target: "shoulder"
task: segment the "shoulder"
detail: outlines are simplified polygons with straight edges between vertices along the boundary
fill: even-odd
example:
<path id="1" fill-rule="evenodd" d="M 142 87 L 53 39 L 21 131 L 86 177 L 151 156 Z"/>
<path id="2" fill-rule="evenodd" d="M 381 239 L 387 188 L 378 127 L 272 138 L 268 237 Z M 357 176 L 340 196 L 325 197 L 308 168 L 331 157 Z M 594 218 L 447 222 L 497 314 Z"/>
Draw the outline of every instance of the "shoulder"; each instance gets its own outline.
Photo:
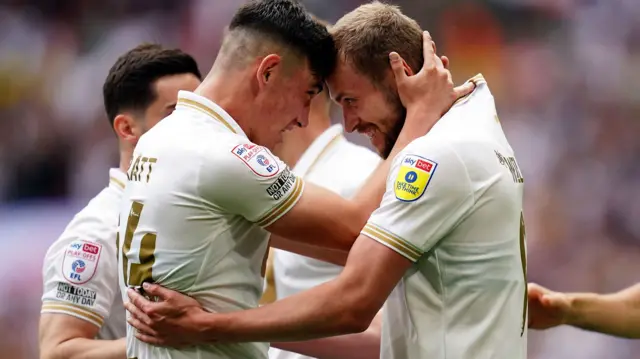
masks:
<path id="1" fill-rule="evenodd" d="M 94 248 L 93 252 L 99 255 L 103 249 L 109 250 L 111 247 L 115 247 L 115 239 L 117 228 L 118 217 L 121 194 L 112 188 L 106 188 L 95 197 L 79 212 L 73 218 L 59 237 L 50 247 L 46 257 L 49 258 L 55 258 L 64 253 L 67 249 L 79 247 L 88 248 Z"/>
<path id="2" fill-rule="evenodd" d="M 213 167 L 219 170 L 218 173 L 222 174 L 226 171 L 229 174 L 255 176 L 259 178 L 269 178 L 274 176 L 281 172 L 285 167 L 282 162 L 265 147 L 254 144 L 244 137 L 236 135 L 228 135 L 217 139 L 215 144 L 211 144 L 207 149 L 203 155 L 209 168 Z"/>

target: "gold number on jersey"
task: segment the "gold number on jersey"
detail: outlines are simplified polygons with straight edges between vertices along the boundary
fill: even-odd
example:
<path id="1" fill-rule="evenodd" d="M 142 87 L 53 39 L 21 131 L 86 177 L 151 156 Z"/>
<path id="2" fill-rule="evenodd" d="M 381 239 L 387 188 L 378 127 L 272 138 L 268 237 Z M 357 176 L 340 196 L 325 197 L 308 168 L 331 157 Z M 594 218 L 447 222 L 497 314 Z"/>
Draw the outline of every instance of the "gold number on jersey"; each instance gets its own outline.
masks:
<path id="1" fill-rule="evenodd" d="M 154 255 L 157 237 L 155 233 L 147 233 L 141 239 L 138 263 L 132 263 L 129 270 L 129 260 L 127 253 L 130 251 L 134 233 L 137 228 L 144 205 L 140 202 L 134 201 L 131 206 L 126 226 L 124 240 L 122 244 L 122 263 L 123 267 L 124 283 L 133 286 L 141 286 L 144 281 L 152 281 L 152 267 L 155 261 Z"/>
<path id="2" fill-rule="evenodd" d="M 527 324 L 526 322 L 527 314 L 528 301 L 527 288 L 527 267 L 526 244 L 526 234 L 524 218 L 523 214 L 521 211 L 520 222 L 520 231 L 519 240 L 522 269 L 524 280 L 525 286 L 524 284 L 523 306 L 522 323 L 521 332 L 521 336 L 523 335 Z"/>

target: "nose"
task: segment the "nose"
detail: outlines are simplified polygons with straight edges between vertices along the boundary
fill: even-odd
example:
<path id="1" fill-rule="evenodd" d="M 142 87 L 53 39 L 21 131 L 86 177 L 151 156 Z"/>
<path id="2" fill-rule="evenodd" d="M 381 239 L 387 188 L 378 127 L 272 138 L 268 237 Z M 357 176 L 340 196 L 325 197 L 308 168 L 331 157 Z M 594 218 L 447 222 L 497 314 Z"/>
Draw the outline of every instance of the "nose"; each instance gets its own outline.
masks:
<path id="1" fill-rule="evenodd" d="M 349 133 L 354 132 L 358 124 L 358 118 L 353 111 L 346 109 L 343 108 L 343 112 L 344 126 L 345 130 Z"/>
<path id="2" fill-rule="evenodd" d="M 309 122 L 309 120 L 310 106 L 305 106 L 301 114 L 298 119 L 299 125 L 303 128 L 308 126 Z"/>

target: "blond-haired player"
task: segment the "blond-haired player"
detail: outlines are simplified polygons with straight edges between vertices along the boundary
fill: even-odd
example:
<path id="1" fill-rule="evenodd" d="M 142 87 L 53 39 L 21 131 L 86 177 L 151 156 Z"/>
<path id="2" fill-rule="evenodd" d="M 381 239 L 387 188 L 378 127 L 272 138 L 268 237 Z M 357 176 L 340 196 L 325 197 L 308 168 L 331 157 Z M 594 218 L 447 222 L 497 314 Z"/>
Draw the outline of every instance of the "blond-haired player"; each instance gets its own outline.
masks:
<path id="1" fill-rule="evenodd" d="M 162 319 L 155 311 L 167 305 L 145 301 L 139 296 L 134 296 L 138 308 L 128 307 L 144 325 L 137 325 L 146 341 L 165 340 L 179 328 L 186 331 L 193 341 L 266 341 L 299 340 L 356 332 L 365 330 L 384 302 L 381 358 L 402 358 L 449 359 L 526 358 L 526 297 L 524 225 L 522 218 L 523 179 L 512 150 L 498 122 L 494 101 L 487 84 L 480 75 L 470 79 L 476 90 L 459 100 L 427 134 L 413 141 L 396 155 L 393 146 L 403 122 L 406 130 L 410 119 L 428 111 L 428 106 L 415 106 L 425 95 L 414 88 L 432 68 L 433 43 L 422 43 L 420 27 L 395 7 L 380 3 L 372 3 L 358 8 L 340 19 L 332 29 L 339 55 L 337 68 L 328 81 L 332 97 L 342 105 L 347 130 L 356 129 L 369 135 L 373 144 L 383 156 L 391 152 L 392 164 L 382 204 L 371 216 L 350 252 L 345 268 L 336 279 L 304 292 L 256 309 L 230 313 L 207 313 L 192 305 L 172 310 L 180 315 Z M 397 51 L 405 61 L 394 52 L 389 70 L 387 59 L 390 51 Z M 171 295 L 167 303 L 178 304 L 181 299 Z"/>
<path id="2" fill-rule="evenodd" d="M 120 167 L 109 170 L 109 186 L 103 190 L 72 220 L 59 238 L 50 247 L 44 260 L 43 270 L 44 290 L 40 324 L 40 351 L 42 359 L 100 359 L 125 358 L 125 316 L 117 280 L 116 236 L 119 206 L 127 179 L 125 172 L 129 164 L 135 144 L 140 136 L 172 111 L 175 105 L 175 99 L 179 90 L 193 90 L 200 82 L 200 73 L 194 58 L 178 50 L 166 49 L 154 44 L 144 44 L 133 49 L 120 57 L 110 70 L 103 87 L 104 103 L 108 118 L 118 138 L 120 153 Z"/>

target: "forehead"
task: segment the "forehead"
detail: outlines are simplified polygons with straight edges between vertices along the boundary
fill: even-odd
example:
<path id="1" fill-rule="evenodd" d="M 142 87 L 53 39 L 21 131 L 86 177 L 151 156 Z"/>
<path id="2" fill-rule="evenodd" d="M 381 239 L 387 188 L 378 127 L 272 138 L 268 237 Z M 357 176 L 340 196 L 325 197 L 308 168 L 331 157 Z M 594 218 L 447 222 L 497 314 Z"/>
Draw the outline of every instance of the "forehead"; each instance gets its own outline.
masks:
<path id="1" fill-rule="evenodd" d="M 196 89 L 200 83 L 200 81 L 194 74 L 189 73 L 170 75 L 161 77 L 155 81 L 154 85 L 156 96 L 158 100 L 169 99 L 174 100 L 180 90 L 192 91 Z"/>
<path id="2" fill-rule="evenodd" d="M 291 77 L 293 80 L 300 83 L 300 85 L 309 86 L 313 86 L 321 84 L 321 79 L 313 73 L 310 66 L 309 61 L 305 59 L 304 61 L 298 62 L 292 70 Z"/>
<path id="3" fill-rule="evenodd" d="M 340 100 L 339 97 L 351 94 L 373 91 L 377 90 L 376 89 L 372 82 L 368 78 L 357 71 L 355 69 L 348 61 L 342 59 L 337 62 L 335 70 L 327 80 L 331 95 L 334 100 Z"/>

